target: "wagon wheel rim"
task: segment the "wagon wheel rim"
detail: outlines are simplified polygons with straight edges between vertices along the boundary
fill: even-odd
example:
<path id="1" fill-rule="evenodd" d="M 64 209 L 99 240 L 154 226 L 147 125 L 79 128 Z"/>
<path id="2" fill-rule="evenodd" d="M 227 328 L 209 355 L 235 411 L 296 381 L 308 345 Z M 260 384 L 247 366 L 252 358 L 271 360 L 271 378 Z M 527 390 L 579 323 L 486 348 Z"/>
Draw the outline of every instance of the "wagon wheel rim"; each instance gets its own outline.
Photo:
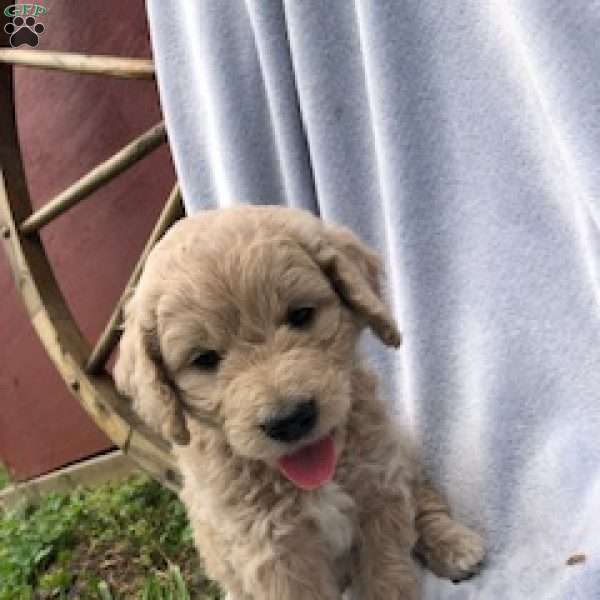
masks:
<path id="1" fill-rule="evenodd" d="M 142 423 L 116 389 L 112 378 L 104 366 L 120 338 L 123 305 L 137 281 L 148 253 L 172 223 L 184 215 L 179 187 L 175 184 L 140 257 L 103 331 L 94 347 L 90 346 L 80 330 L 58 285 L 39 233 L 40 229 L 96 191 L 167 141 L 164 123 L 159 123 L 104 161 L 37 210 L 33 211 L 23 165 L 16 120 L 14 89 L 14 65 L 117 77 L 153 80 L 154 67 L 150 60 L 0 48 L 0 233 L 17 289 L 26 308 L 30 320 L 45 350 L 72 394 L 96 424 L 119 448 L 145 471 L 171 489 L 177 490 L 181 484 L 181 478 L 174 461 L 169 443 Z"/>

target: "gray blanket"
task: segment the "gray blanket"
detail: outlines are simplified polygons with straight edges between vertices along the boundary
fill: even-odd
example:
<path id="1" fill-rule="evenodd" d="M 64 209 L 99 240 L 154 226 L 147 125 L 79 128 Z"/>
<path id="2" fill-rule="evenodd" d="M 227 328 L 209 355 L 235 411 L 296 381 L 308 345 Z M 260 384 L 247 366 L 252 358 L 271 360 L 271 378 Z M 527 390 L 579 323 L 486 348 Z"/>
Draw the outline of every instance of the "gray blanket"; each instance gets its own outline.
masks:
<path id="1" fill-rule="evenodd" d="M 176 164 L 188 211 L 234 203 L 281 203 L 308 208 L 328 220 L 348 225 L 385 256 L 389 279 L 389 297 L 406 338 L 403 348 L 394 354 L 367 340 L 368 351 L 382 373 L 384 391 L 422 446 L 425 464 L 461 518 L 485 532 L 492 552 L 482 575 L 459 586 L 423 573 L 424 599 L 533 600 L 590 600 L 600 597 L 600 5 L 591 0 L 473 0 L 440 2 L 432 0 L 287 0 L 147 0 L 161 96 Z M 573 554 L 584 554 L 577 565 L 566 564 Z"/>

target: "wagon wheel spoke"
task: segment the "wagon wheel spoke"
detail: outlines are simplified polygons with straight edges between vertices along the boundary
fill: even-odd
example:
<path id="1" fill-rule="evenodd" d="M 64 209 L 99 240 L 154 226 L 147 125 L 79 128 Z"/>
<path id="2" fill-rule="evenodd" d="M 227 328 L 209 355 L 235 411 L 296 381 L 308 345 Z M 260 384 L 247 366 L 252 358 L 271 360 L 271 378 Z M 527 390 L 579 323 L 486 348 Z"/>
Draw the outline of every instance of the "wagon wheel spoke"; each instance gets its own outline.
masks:
<path id="1" fill-rule="evenodd" d="M 107 160 L 97 166 L 31 215 L 20 225 L 21 232 L 26 235 L 35 232 L 48 223 L 91 194 L 100 187 L 107 183 L 161 145 L 167 141 L 164 123 L 161 122 L 128 144 Z"/>
<path id="2" fill-rule="evenodd" d="M 147 257 L 149 253 L 157 242 L 164 234 L 169 227 L 184 214 L 179 186 L 176 184 L 173 189 L 158 220 L 130 277 L 115 307 L 86 364 L 86 371 L 90 374 L 95 374 L 103 367 L 119 340 L 121 335 L 122 313 L 123 307 L 137 283 Z"/>
<path id="3" fill-rule="evenodd" d="M 92 375 L 84 369 L 91 351 L 71 313 L 54 275 L 53 270 L 39 236 L 26 236 L 20 228 L 33 214 L 22 159 L 15 118 L 13 68 L 0 64 L 0 243 L 4 246 L 16 285 L 33 325 L 47 353 L 70 390 L 97 425 L 129 456 L 154 477 L 172 489 L 180 488 L 181 482 L 168 444 L 139 420 L 116 390 L 111 377 L 104 370 Z M 69 188 L 76 199 L 65 200 L 66 205 L 71 205 L 87 195 L 165 140 L 164 124 L 160 123 L 141 137 L 149 141 L 146 149 L 141 151 L 133 149 L 138 139 Z M 93 62 L 78 70 L 129 77 L 120 58 L 109 68 L 88 68 Z M 14 51 L 0 48 L 0 63 L 7 62 Z M 42 225 L 41 221 L 29 226 L 33 232 Z M 60 208 L 51 218 L 64 211 L 61 203 Z M 47 68 L 62 68 L 53 63 Z M 161 227 L 158 223 L 154 230 L 159 232 Z M 48 61 L 41 64 L 33 65 L 45 67 Z M 165 215 L 164 228 L 168 219 Z"/>
<path id="4" fill-rule="evenodd" d="M 150 59 L 120 57 L 40 50 L 0 48 L 0 63 L 6 63 L 37 68 L 106 76 L 129 79 L 144 79 L 149 80 L 154 78 L 154 65 Z"/>

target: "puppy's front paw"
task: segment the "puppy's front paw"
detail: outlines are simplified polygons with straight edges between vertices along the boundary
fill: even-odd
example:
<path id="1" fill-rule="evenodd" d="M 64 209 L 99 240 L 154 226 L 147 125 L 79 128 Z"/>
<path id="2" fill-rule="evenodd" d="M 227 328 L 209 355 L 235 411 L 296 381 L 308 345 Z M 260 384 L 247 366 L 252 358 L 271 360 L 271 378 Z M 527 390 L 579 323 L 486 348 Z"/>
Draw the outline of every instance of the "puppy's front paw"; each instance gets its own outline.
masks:
<path id="1" fill-rule="evenodd" d="M 438 530 L 435 539 L 419 540 L 415 551 L 426 562 L 428 567 L 438 576 L 448 578 L 456 582 L 467 579 L 475 574 L 481 569 L 485 556 L 485 545 L 482 537 L 472 530 L 448 518 L 446 525 Z"/>

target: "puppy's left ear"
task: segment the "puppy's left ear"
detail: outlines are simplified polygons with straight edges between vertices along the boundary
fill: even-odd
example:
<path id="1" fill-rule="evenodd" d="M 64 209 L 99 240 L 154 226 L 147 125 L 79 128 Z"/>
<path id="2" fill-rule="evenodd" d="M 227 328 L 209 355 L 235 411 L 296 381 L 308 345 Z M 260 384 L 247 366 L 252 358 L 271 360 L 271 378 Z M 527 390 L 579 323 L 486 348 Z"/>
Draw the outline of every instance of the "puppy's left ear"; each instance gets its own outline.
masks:
<path id="1" fill-rule="evenodd" d="M 394 318 L 383 300 L 381 285 L 382 264 L 380 258 L 361 241 L 348 229 L 338 226 L 324 225 L 323 234 L 310 242 L 310 251 L 319 266 L 330 280 L 335 290 L 345 302 L 349 306 L 360 316 L 383 343 L 393 347 L 399 347 L 401 343 L 401 335 Z"/>
<path id="2" fill-rule="evenodd" d="M 113 373 L 118 390 L 133 400 L 134 410 L 141 416 L 143 420 L 169 440 L 180 445 L 189 444 L 190 436 L 177 393 L 165 372 L 157 341 L 155 318 L 152 310 L 147 307 L 140 306 L 140 300 L 134 295 L 126 304 L 124 330 L 119 347 L 119 353 Z"/>

